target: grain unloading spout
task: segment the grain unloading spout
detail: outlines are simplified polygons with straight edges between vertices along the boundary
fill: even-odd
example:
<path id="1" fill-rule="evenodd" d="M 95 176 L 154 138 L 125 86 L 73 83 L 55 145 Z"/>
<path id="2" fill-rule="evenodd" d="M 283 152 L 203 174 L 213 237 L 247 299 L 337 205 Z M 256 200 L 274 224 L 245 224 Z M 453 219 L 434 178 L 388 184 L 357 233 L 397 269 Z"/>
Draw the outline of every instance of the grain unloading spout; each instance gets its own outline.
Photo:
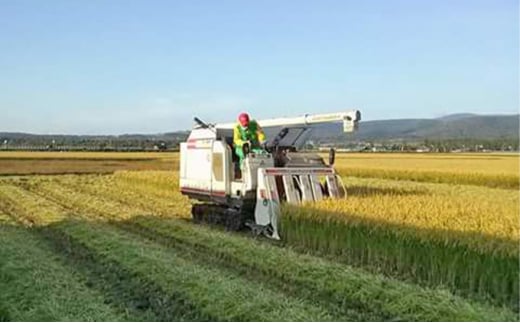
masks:
<path id="1" fill-rule="evenodd" d="M 279 230 L 278 226 L 281 212 L 280 207 L 280 202 L 286 202 L 290 204 L 301 204 L 307 202 L 315 202 L 327 198 L 340 198 L 345 197 L 346 192 L 340 177 L 335 172 L 332 168 L 262 168 L 258 170 L 258 178 L 257 195 L 255 211 L 255 221 L 257 225 L 266 228 L 263 233 L 270 238 L 280 240 Z"/>

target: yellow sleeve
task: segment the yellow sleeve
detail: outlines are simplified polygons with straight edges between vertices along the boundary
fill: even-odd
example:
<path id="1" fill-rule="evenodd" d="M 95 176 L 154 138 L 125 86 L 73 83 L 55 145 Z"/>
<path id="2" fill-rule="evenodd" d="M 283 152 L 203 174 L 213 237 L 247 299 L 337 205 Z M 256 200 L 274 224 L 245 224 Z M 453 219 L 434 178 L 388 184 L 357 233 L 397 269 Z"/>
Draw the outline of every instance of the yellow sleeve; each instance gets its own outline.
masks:
<path id="1" fill-rule="evenodd" d="M 242 146 L 244 143 L 244 141 L 242 140 L 239 128 L 238 128 L 239 126 L 238 125 L 234 127 L 233 138 L 233 142 L 235 146 Z"/>
<path id="2" fill-rule="evenodd" d="M 265 133 L 264 132 L 260 125 L 257 122 L 257 137 L 259 142 L 261 143 L 265 141 L 266 139 Z"/>

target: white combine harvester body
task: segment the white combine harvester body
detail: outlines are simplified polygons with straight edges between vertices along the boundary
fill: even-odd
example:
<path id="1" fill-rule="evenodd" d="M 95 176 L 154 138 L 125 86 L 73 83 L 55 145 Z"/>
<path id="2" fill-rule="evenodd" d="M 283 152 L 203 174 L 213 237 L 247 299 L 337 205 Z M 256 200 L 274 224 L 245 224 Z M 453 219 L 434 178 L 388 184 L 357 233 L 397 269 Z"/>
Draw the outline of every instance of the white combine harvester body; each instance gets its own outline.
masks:
<path id="1" fill-rule="evenodd" d="M 238 160 L 232 143 L 234 123 L 209 125 L 198 120 L 185 143 L 180 144 L 180 191 L 192 199 L 207 203 L 194 205 L 192 211 L 193 221 L 223 224 L 231 230 L 238 230 L 245 226 L 250 227 L 255 233 L 262 234 L 274 239 L 279 239 L 278 222 L 280 215 L 280 203 L 286 202 L 296 204 L 309 201 L 316 201 L 325 198 L 340 198 L 347 196 L 342 183 L 331 164 L 327 166 L 318 155 L 300 154 L 295 152 L 294 141 L 288 146 L 284 146 L 279 143 L 292 129 L 298 132 L 295 141 L 314 124 L 343 122 L 343 129 L 346 133 L 355 131 L 361 117 L 359 111 L 353 110 L 347 112 L 300 116 L 293 118 L 281 118 L 257 121 L 262 128 L 276 127 L 282 129 L 275 138 L 266 138 L 271 141 L 271 146 L 260 153 L 248 152 L 240 170 L 238 166 Z"/>

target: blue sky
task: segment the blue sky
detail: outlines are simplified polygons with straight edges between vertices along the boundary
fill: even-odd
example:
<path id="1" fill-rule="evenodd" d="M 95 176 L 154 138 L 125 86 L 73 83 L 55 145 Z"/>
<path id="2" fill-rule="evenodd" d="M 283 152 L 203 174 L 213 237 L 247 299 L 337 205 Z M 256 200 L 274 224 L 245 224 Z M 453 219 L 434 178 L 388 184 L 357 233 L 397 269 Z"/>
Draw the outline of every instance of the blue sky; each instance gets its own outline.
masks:
<path id="1" fill-rule="evenodd" d="M 259 118 L 339 111 L 353 107 L 361 109 L 365 120 L 404 118 L 437 117 L 455 112 L 492 113 L 518 113 L 519 103 L 519 1 L 494 0 L 410 1 L 398 0 L 279 1 L 173 0 L 160 1 L 36 0 L 0 0 L 0 131 L 83 134 L 155 133 L 189 128 L 194 115 L 210 121 L 231 121 L 244 109 Z"/>

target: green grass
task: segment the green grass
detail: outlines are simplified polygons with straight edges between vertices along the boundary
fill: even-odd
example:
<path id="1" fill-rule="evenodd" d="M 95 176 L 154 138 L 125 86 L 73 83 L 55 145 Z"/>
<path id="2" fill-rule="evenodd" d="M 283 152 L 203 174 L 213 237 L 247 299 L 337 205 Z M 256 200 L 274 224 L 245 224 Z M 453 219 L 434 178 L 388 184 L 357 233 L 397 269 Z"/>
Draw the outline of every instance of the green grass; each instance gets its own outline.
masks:
<path id="1" fill-rule="evenodd" d="M 121 232 L 104 224 L 71 221 L 51 225 L 49 229 L 56 233 L 53 239 L 64 241 L 63 245 L 72 250 L 80 249 L 88 250 L 89 260 L 108 270 L 116 272 L 127 280 L 138 282 L 141 289 L 155 296 L 158 302 L 164 302 L 171 315 L 168 319 L 173 320 L 253 321 L 277 320 L 292 321 L 308 320 L 313 321 L 330 320 L 335 319 L 324 310 L 310 303 L 290 297 L 238 276 L 207 266 L 203 266 L 180 256 L 173 250 L 149 241 L 143 241 L 133 234 Z"/>
<path id="2" fill-rule="evenodd" d="M 131 300 L 144 300 L 144 307 L 162 319 L 171 320 L 233 320 L 238 321 L 281 320 L 332 320 L 332 316 L 310 302 L 305 302 L 296 297 L 289 297 L 281 292 L 218 269 L 208 267 L 178 256 L 175 251 L 142 239 L 136 235 L 120 232 L 104 223 L 95 224 L 91 223 L 60 221 L 43 227 L 42 232 L 55 245 L 61 245 L 60 250 L 84 265 L 94 263 L 93 271 L 110 272 L 133 288 L 126 289 L 121 286 L 111 287 L 120 291 L 119 297 Z M 39 219 L 37 214 L 44 214 L 47 218 L 52 213 L 52 218 L 64 218 L 72 210 L 62 209 L 60 205 L 47 201 L 45 208 L 36 214 L 31 214 L 36 202 L 41 202 L 42 197 L 26 191 L 23 201 L 28 207 L 13 209 L 21 219 L 31 216 L 35 223 L 45 223 L 45 219 Z M 7 202 L 15 203 L 7 197 Z"/>
<path id="3" fill-rule="evenodd" d="M 490 306 L 467 301 L 452 295 L 446 291 L 424 288 L 375 275 L 314 257 L 299 254 L 287 248 L 280 248 L 257 241 L 202 227 L 195 227 L 180 220 L 139 217 L 119 224 L 154 240 L 178 249 L 183 246 L 196 250 L 197 257 L 204 259 L 212 258 L 221 263 L 227 264 L 235 270 L 251 272 L 251 276 L 267 281 L 284 289 L 325 304 L 331 312 L 356 313 L 365 313 L 364 320 L 455 321 L 472 320 L 513 320 L 518 317 L 509 310 L 501 310 Z"/>
<path id="4" fill-rule="evenodd" d="M 115 321 L 128 319 L 123 312 L 118 311 L 106 304 L 102 294 L 87 287 L 81 277 L 65 266 L 50 249 L 46 247 L 44 242 L 26 229 L 9 225 L 0 225 L 0 320 L 13 321 Z"/>

